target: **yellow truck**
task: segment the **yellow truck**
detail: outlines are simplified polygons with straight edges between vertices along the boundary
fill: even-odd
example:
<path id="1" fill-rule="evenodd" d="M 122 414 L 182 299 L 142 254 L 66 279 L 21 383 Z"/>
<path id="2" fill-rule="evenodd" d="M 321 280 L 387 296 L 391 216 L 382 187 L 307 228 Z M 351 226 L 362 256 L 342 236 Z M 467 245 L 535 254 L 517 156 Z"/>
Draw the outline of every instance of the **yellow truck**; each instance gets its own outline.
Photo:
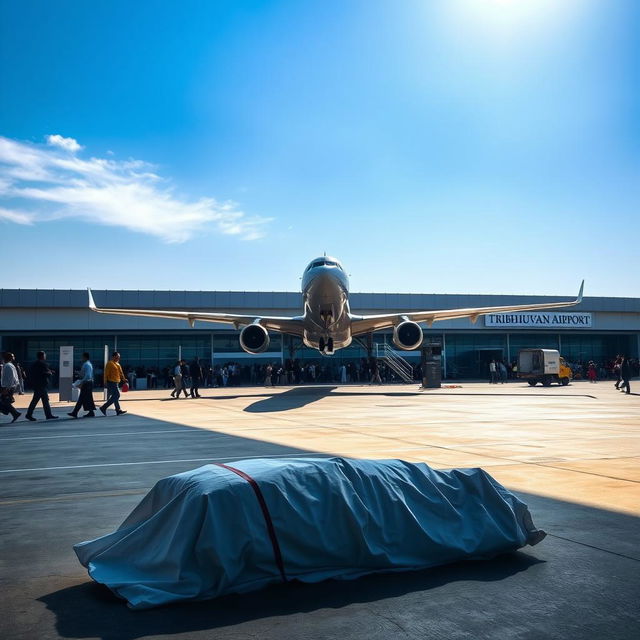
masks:
<path id="1" fill-rule="evenodd" d="M 557 350 L 545 349 L 524 349 L 519 352 L 518 359 L 518 378 L 526 380 L 530 386 L 534 386 L 539 382 L 544 386 L 549 386 L 554 382 L 558 383 L 564 386 L 569 384 L 572 378 L 572 372 Z"/>

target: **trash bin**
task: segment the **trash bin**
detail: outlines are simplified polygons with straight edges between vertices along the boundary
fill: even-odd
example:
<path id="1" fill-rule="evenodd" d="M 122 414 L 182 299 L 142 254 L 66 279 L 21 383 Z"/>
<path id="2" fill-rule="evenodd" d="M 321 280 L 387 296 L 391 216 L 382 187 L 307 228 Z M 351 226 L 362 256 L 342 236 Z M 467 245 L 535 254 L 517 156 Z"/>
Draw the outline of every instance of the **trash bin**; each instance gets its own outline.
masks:
<path id="1" fill-rule="evenodd" d="M 423 388 L 441 388 L 442 371 L 441 360 L 442 346 L 438 343 L 424 345 L 422 352 Z"/>

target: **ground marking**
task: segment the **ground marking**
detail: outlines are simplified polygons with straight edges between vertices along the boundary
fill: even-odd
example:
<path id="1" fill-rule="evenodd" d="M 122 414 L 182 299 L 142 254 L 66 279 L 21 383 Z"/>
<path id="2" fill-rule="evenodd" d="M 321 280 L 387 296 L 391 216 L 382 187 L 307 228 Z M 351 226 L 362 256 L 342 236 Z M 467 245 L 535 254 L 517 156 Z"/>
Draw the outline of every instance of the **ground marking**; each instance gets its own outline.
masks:
<path id="1" fill-rule="evenodd" d="M 570 542 L 586 547 L 596 550 L 602 551 L 606 553 L 612 554 L 620 557 L 638 562 L 640 562 L 640 558 L 638 558 L 617 552 L 605 549 L 604 548 L 582 542 L 554 534 L 547 533 L 547 535 L 558 539 Z"/>

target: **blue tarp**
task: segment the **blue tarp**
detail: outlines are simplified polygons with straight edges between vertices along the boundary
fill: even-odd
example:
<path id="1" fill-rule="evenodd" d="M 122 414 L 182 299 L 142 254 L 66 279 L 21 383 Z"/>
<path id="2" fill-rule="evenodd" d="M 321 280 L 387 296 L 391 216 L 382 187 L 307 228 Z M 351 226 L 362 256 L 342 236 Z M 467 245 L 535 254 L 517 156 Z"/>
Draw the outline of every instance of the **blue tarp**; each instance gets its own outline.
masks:
<path id="1" fill-rule="evenodd" d="M 429 466 L 396 460 L 368 460 L 337 458 L 300 458 L 292 459 L 252 459 L 229 463 L 229 468 L 213 464 L 160 480 L 114 533 L 75 545 L 76 555 L 94 580 L 107 586 L 136 610 L 178 601 L 211 598 L 226 594 L 252 591 L 284 579 L 316 582 L 329 578 L 349 579 L 373 572 L 414 570 L 477 557 L 488 557 L 539 542 L 545 534 L 534 527 L 526 505 L 481 469 L 432 470 Z"/>

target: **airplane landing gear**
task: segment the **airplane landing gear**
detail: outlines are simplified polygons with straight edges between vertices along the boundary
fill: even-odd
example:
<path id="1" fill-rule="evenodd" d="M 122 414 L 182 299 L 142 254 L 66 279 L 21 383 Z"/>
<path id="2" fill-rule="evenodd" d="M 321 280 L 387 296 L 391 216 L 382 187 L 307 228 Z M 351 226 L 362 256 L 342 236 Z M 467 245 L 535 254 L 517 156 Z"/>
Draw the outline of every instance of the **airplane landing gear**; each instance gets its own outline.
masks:
<path id="1" fill-rule="evenodd" d="M 318 341 L 318 349 L 322 355 L 333 355 L 334 351 L 334 345 L 333 338 L 329 336 L 326 340 L 324 337 L 320 337 Z"/>

